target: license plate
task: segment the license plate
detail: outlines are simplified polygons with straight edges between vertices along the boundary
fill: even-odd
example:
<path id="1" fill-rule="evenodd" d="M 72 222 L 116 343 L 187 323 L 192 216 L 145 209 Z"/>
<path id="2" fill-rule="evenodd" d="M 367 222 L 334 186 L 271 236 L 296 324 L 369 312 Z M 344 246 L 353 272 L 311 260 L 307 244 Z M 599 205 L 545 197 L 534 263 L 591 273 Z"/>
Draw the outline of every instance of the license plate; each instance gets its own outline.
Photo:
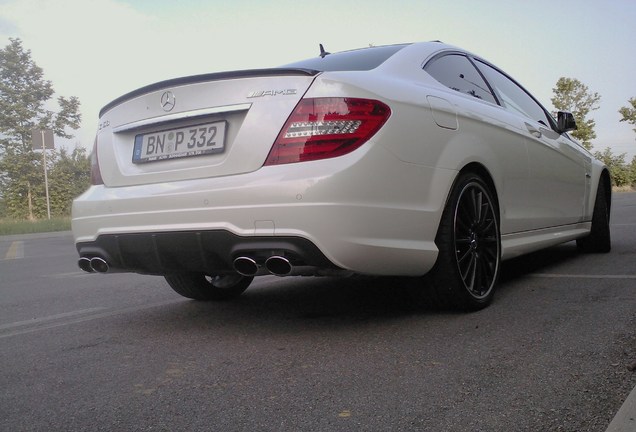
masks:
<path id="1" fill-rule="evenodd" d="M 226 124 L 225 120 L 204 124 L 137 135 L 135 137 L 132 162 L 138 164 L 187 157 L 220 153 L 224 151 L 224 147 Z"/>

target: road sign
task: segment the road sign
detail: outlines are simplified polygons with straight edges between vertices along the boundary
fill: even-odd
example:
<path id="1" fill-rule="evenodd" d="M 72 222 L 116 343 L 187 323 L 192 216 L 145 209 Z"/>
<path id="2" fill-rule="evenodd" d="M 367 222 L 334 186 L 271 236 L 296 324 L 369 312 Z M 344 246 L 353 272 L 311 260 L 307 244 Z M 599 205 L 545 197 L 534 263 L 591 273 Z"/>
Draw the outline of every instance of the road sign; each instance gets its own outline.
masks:
<path id="1" fill-rule="evenodd" d="M 42 150 L 43 148 L 50 149 L 54 149 L 54 135 L 52 130 L 42 130 L 36 129 L 32 131 L 32 146 L 33 150 Z"/>
<path id="2" fill-rule="evenodd" d="M 32 131 L 32 148 L 35 150 L 43 150 L 43 163 L 45 183 L 47 210 L 48 219 L 51 219 L 49 191 L 46 156 L 46 149 L 54 149 L 54 135 L 52 130 L 36 130 L 38 129 Z"/>

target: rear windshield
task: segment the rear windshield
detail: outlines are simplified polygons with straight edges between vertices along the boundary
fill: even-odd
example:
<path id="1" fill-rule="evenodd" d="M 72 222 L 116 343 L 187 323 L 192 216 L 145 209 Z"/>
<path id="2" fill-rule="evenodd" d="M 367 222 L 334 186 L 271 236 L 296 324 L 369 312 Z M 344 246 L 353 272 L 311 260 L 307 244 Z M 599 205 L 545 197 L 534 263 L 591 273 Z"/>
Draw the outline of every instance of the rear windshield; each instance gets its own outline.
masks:
<path id="1" fill-rule="evenodd" d="M 409 44 L 403 44 L 399 45 L 393 45 L 373 47 L 330 54 L 320 58 L 320 56 L 282 66 L 288 68 L 295 68 L 308 69 L 320 71 L 364 71 L 376 68 L 398 51 L 407 46 Z"/>

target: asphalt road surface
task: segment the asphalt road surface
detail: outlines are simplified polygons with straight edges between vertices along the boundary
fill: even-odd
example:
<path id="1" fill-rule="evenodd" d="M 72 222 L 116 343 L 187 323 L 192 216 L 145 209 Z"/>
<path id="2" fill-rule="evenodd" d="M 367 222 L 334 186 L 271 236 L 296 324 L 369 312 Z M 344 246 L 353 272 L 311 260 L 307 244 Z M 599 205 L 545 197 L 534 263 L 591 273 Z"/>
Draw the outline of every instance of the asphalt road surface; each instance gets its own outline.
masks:
<path id="1" fill-rule="evenodd" d="M 80 272 L 70 233 L 0 238 L 0 431 L 513 431 L 604 431 L 636 382 L 636 372 L 631 370 L 636 360 L 636 194 L 615 194 L 612 224 L 613 250 L 609 255 L 579 255 L 573 242 L 506 263 L 494 303 L 486 310 L 468 314 L 415 309 L 393 279 L 278 278 L 273 276 L 258 278 L 237 302 L 201 303 L 185 299 L 172 292 L 162 278 L 129 274 L 91 275 Z"/>

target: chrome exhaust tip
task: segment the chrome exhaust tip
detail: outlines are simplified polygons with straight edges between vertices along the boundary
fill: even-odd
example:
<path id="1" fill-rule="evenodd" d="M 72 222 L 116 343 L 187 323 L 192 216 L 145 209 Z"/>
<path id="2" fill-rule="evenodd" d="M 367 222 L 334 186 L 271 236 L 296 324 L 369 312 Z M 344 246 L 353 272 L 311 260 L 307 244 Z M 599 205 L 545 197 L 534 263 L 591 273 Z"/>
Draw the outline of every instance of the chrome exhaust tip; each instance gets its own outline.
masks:
<path id="1" fill-rule="evenodd" d="M 236 258 L 233 262 L 233 266 L 235 271 L 241 275 L 250 277 L 255 275 L 258 271 L 259 267 L 255 260 L 248 257 L 243 256 Z"/>
<path id="2" fill-rule="evenodd" d="M 91 261 L 89 258 L 85 257 L 81 257 L 78 261 L 78 265 L 80 269 L 88 273 L 93 273 L 94 271 L 92 267 L 91 266 Z"/>
<path id="3" fill-rule="evenodd" d="M 284 257 L 280 256 L 272 256 L 265 261 L 265 266 L 270 273 L 279 276 L 286 276 L 291 274 L 292 270 L 292 266 L 288 259 Z"/>
<path id="4" fill-rule="evenodd" d="M 99 257 L 95 257 L 90 260 L 90 265 L 93 271 L 100 273 L 104 273 L 108 272 L 109 268 L 109 266 L 107 262 L 103 259 Z"/>

